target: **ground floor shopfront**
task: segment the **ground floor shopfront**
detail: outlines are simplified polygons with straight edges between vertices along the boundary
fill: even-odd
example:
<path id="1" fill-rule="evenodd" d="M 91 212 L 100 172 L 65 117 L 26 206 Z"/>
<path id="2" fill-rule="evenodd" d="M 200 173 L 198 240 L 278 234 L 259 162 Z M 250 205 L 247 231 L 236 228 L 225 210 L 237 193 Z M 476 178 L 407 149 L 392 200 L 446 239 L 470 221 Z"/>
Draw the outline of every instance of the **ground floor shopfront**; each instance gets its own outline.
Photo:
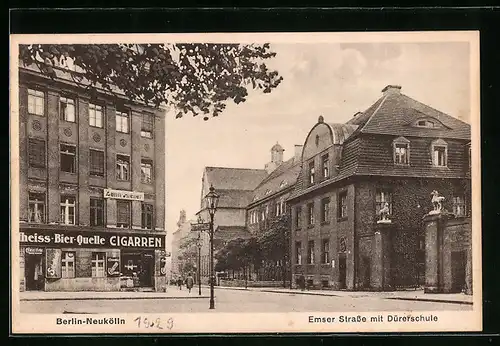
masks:
<path id="1" fill-rule="evenodd" d="M 146 233 L 116 231 L 112 230 L 97 232 L 89 230 L 68 230 L 20 229 L 20 291 L 36 290 L 43 291 L 103 291 L 142 290 L 161 291 L 165 289 L 166 283 L 166 266 L 165 235 Z"/>

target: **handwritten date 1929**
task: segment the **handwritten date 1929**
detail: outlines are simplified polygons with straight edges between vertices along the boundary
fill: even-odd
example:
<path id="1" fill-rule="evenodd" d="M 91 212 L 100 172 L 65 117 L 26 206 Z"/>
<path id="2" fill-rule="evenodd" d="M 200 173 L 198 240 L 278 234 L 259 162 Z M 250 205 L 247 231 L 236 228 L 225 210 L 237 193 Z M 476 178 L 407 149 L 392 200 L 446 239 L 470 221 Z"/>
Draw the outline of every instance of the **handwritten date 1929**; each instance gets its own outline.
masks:
<path id="1" fill-rule="evenodd" d="M 133 322 L 137 322 L 137 327 L 139 328 L 166 329 L 170 330 L 174 327 L 174 322 L 173 318 L 169 318 L 169 319 L 165 321 L 160 318 L 151 318 L 139 316 L 133 320 L 135 321 Z"/>

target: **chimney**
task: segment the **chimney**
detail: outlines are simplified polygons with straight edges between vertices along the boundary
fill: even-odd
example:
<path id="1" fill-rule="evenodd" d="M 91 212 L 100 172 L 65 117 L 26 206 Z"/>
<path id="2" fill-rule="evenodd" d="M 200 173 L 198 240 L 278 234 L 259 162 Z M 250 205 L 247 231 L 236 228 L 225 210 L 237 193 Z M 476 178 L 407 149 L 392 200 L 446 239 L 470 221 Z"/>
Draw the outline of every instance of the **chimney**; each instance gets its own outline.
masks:
<path id="1" fill-rule="evenodd" d="M 382 88 L 382 92 L 384 96 L 396 94 L 400 94 L 401 86 L 395 85 L 387 85 L 383 90 Z"/>
<path id="2" fill-rule="evenodd" d="M 295 145 L 294 156 L 294 162 L 297 162 L 301 160 L 302 153 L 303 147 L 303 145 Z"/>

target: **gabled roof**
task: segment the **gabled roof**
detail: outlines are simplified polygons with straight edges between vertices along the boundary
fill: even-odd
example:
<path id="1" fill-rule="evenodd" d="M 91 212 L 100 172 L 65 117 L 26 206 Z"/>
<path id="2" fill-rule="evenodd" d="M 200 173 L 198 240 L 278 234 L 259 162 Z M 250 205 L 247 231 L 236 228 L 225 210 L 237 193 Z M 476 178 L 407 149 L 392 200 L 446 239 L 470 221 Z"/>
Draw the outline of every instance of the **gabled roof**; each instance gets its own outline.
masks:
<path id="1" fill-rule="evenodd" d="M 263 169 L 250 169 L 238 168 L 216 167 L 206 167 L 205 170 L 207 181 L 206 181 L 209 185 L 211 184 L 215 187 L 217 191 L 224 190 L 242 190 L 251 191 L 267 176 L 267 172 Z"/>
<path id="2" fill-rule="evenodd" d="M 223 190 L 217 189 L 217 193 L 218 193 L 220 197 L 219 199 L 218 208 L 245 208 L 251 201 L 253 195 L 252 191 L 244 190 Z"/>
<path id="3" fill-rule="evenodd" d="M 296 160 L 292 158 L 283 163 L 279 166 L 261 182 L 253 192 L 250 204 L 255 203 L 265 198 L 280 192 L 294 185 L 300 170 L 300 160 Z M 281 183 L 286 182 L 285 185 Z M 270 192 L 266 194 L 267 190 Z"/>
<path id="4" fill-rule="evenodd" d="M 470 125 L 460 120 L 413 99 L 403 94 L 397 93 L 393 93 L 382 97 L 374 104 L 364 112 L 355 116 L 346 123 L 360 126 L 356 133 L 383 134 L 401 136 L 406 136 L 463 139 L 470 139 L 471 134 L 470 129 Z M 414 123 L 419 119 L 429 119 L 433 118 L 443 125 L 437 128 L 414 127 Z"/>

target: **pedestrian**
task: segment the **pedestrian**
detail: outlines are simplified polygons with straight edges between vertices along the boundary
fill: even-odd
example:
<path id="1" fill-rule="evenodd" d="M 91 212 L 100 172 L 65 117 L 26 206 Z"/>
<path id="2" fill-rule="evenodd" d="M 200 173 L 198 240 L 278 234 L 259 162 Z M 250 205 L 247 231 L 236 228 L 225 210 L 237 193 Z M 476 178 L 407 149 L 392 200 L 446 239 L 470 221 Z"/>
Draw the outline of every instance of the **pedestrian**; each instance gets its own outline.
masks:
<path id="1" fill-rule="evenodd" d="M 306 287 L 305 277 L 302 274 L 300 277 L 300 287 L 302 291 L 304 291 Z"/>
<path id="2" fill-rule="evenodd" d="M 186 286 L 190 294 L 192 288 L 194 284 L 194 280 L 191 274 L 192 273 L 189 273 L 187 278 L 186 279 Z"/>
<path id="3" fill-rule="evenodd" d="M 179 290 L 183 290 L 182 289 L 183 280 L 181 276 L 180 275 L 177 281 L 177 284 L 179 288 Z"/>

